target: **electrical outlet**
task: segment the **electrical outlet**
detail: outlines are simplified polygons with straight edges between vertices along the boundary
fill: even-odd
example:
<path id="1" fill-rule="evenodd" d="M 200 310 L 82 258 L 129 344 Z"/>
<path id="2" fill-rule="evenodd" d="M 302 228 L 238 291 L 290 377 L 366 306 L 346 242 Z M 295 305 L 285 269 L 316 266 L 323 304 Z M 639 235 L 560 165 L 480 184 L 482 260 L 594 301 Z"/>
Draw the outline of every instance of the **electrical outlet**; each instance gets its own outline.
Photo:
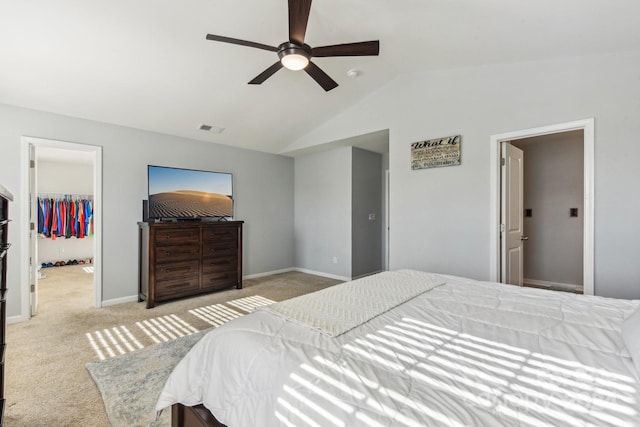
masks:
<path id="1" fill-rule="evenodd" d="M 375 213 L 370 213 L 368 217 L 368 219 L 372 221 L 376 219 L 376 217 Z"/>

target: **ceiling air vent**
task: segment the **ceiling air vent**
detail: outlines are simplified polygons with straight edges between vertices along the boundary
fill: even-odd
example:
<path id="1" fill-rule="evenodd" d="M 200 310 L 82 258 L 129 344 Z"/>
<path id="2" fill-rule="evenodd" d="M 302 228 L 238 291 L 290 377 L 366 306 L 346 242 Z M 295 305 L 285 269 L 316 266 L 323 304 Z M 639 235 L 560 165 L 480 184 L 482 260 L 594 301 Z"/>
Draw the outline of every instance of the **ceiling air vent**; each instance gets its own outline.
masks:
<path id="1" fill-rule="evenodd" d="M 220 127 L 205 124 L 201 124 L 199 127 L 199 129 L 205 131 L 214 133 L 219 134 L 225 129 Z"/>

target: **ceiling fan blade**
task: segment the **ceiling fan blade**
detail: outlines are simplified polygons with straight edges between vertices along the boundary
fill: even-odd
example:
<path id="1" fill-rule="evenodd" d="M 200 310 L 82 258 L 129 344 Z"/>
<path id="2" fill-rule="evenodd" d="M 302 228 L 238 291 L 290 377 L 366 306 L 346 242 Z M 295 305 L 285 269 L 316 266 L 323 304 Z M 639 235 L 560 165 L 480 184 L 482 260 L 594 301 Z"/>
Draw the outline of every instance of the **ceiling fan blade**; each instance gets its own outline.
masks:
<path id="1" fill-rule="evenodd" d="M 261 84 L 267 79 L 270 77 L 283 67 L 282 62 L 278 61 L 261 73 L 248 83 L 249 84 L 257 84 L 255 85 Z"/>
<path id="2" fill-rule="evenodd" d="M 330 77 L 316 65 L 312 62 L 309 63 L 305 70 L 324 90 L 328 92 L 339 85 Z"/>
<path id="3" fill-rule="evenodd" d="M 311 53 L 313 57 L 325 57 L 348 56 L 377 56 L 379 53 L 379 41 L 370 41 L 342 44 L 312 48 Z"/>
<path id="4" fill-rule="evenodd" d="M 278 48 L 259 43 L 243 40 L 222 36 L 217 35 L 207 34 L 206 38 L 207 40 L 223 42 L 233 44 L 246 46 L 266 50 L 276 52 L 278 52 Z"/>
<path id="5" fill-rule="evenodd" d="M 289 10 L 289 41 L 302 47 L 304 43 L 305 35 L 309 17 L 312 0 L 289 0 L 288 4 Z"/>

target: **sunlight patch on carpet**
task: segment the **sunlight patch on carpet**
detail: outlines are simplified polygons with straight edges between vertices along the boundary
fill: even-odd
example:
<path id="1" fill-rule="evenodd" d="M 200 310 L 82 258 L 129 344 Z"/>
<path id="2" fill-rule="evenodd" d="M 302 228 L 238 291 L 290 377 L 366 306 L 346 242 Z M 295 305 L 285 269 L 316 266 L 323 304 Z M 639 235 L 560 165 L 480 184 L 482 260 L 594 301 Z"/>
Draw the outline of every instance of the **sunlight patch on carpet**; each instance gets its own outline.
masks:
<path id="1" fill-rule="evenodd" d="M 136 325 L 155 343 L 167 342 L 171 340 L 198 332 L 198 330 L 175 314 L 149 319 L 140 322 L 136 322 Z"/>
<path id="2" fill-rule="evenodd" d="M 275 301 L 269 299 L 258 295 L 255 295 L 226 302 L 230 305 L 240 309 L 247 312 L 252 312 L 255 308 L 268 305 L 275 303 Z"/>
<path id="3" fill-rule="evenodd" d="M 189 313 L 214 326 L 220 326 L 228 321 L 243 315 L 244 314 L 240 313 L 221 304 L 215 304 L 208 306 L 202 307 L 189 310 Z"/>
<path id="4" fill-rule="evenodd" d="M 88 267 L 83 267 L 83 271 L 87 273 L 94 273 L 94 267 L 92 266 Z"/>
<path id="5" fill-rule="evenodd" d="M 133 335 L 125 325 L 91 333 L 86 333 L 87 338 L 91 346 L 94 350 L 100 360 L 119 355 L 125 354 L 132 351 L 145 348 Z"/>

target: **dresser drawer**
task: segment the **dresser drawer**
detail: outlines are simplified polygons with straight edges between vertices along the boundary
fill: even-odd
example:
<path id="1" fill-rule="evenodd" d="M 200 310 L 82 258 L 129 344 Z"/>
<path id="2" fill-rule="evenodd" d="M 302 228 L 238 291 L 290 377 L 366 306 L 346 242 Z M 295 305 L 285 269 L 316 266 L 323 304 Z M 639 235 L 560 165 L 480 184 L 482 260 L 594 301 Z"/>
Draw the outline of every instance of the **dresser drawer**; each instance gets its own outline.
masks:
<path id="1" fill-rule="evenodd" d="M 202 281 L 202 285 L 203 289 L 208 289 L 223 288 L 232 286 L 236 286 L 238 283 L 238 279 L 237 272 L 235 271 L 219 272 L 212 272 L 205 274 L 203 273 Z"/>
<path id="2" fill-rule="evenodd" d="M 175 245 L 173 246 L 160 246 L 155 248 L 155 259 L 156 263 L 172 262 L 174 261 L 198 259 L 200 256 L 200 246 L 196 245 Z"/>
<path id="3" fill-rule="evenodd" d="M 228 256 L 235 256 L 238 251 L 237 245 L 233 242 L 227 242 L 213 241 L 203 243 L 202 248 L 202 257 L 205 258 L 217 257 Z"/>
<path id="4" fill-rule="evenodd" d="M 166 263 L 161 265 L 157 265 L 155 272 L 155 279 L 158 281 L 170 280 L 170 279 L 194 276 L 199 275 L 199 263 L 197 259 L 192 261 L 177 262 L 171 263 Z"/>
<path id="5" fill-rule="evenodd" d="M 198 244 L 200 241 L 200 231 L 197 227 L 187 228 L 165 228 L 161 230 L 157 230 L 154 236 L 154 240 L 155 246 L 166 245 L 187 244 L 191 243 Z"/>
<path id="6" fill-rule="evenodd" d="M 218 226 L 214 228 L 203 229 L 203 233 L 202 237 L 205 242 L 213 241 L 228 242 L 237 242 L 238 236 L 238 231 L 237 227 L 231 226 Z"/>
<path id="7" fill-rule="evenodd" d="M 205 259 L 203 259 L 202 264 L 202 270 L 203 274 L 213 273 L 218 272 L 236 272 L 238 265 L 237 256 L 233 255 L 234 256 L 228 256 Z"/>
<path id="8" fill-rule="evenodd" d="M 197 275 L 190 277 L 178 278 L 160 281 L 156 281 L 155 286 L 155 298 L 160 299 L 177 297 L 183 295 L 190 295 L 199 290 L 199 276 Z"/>

